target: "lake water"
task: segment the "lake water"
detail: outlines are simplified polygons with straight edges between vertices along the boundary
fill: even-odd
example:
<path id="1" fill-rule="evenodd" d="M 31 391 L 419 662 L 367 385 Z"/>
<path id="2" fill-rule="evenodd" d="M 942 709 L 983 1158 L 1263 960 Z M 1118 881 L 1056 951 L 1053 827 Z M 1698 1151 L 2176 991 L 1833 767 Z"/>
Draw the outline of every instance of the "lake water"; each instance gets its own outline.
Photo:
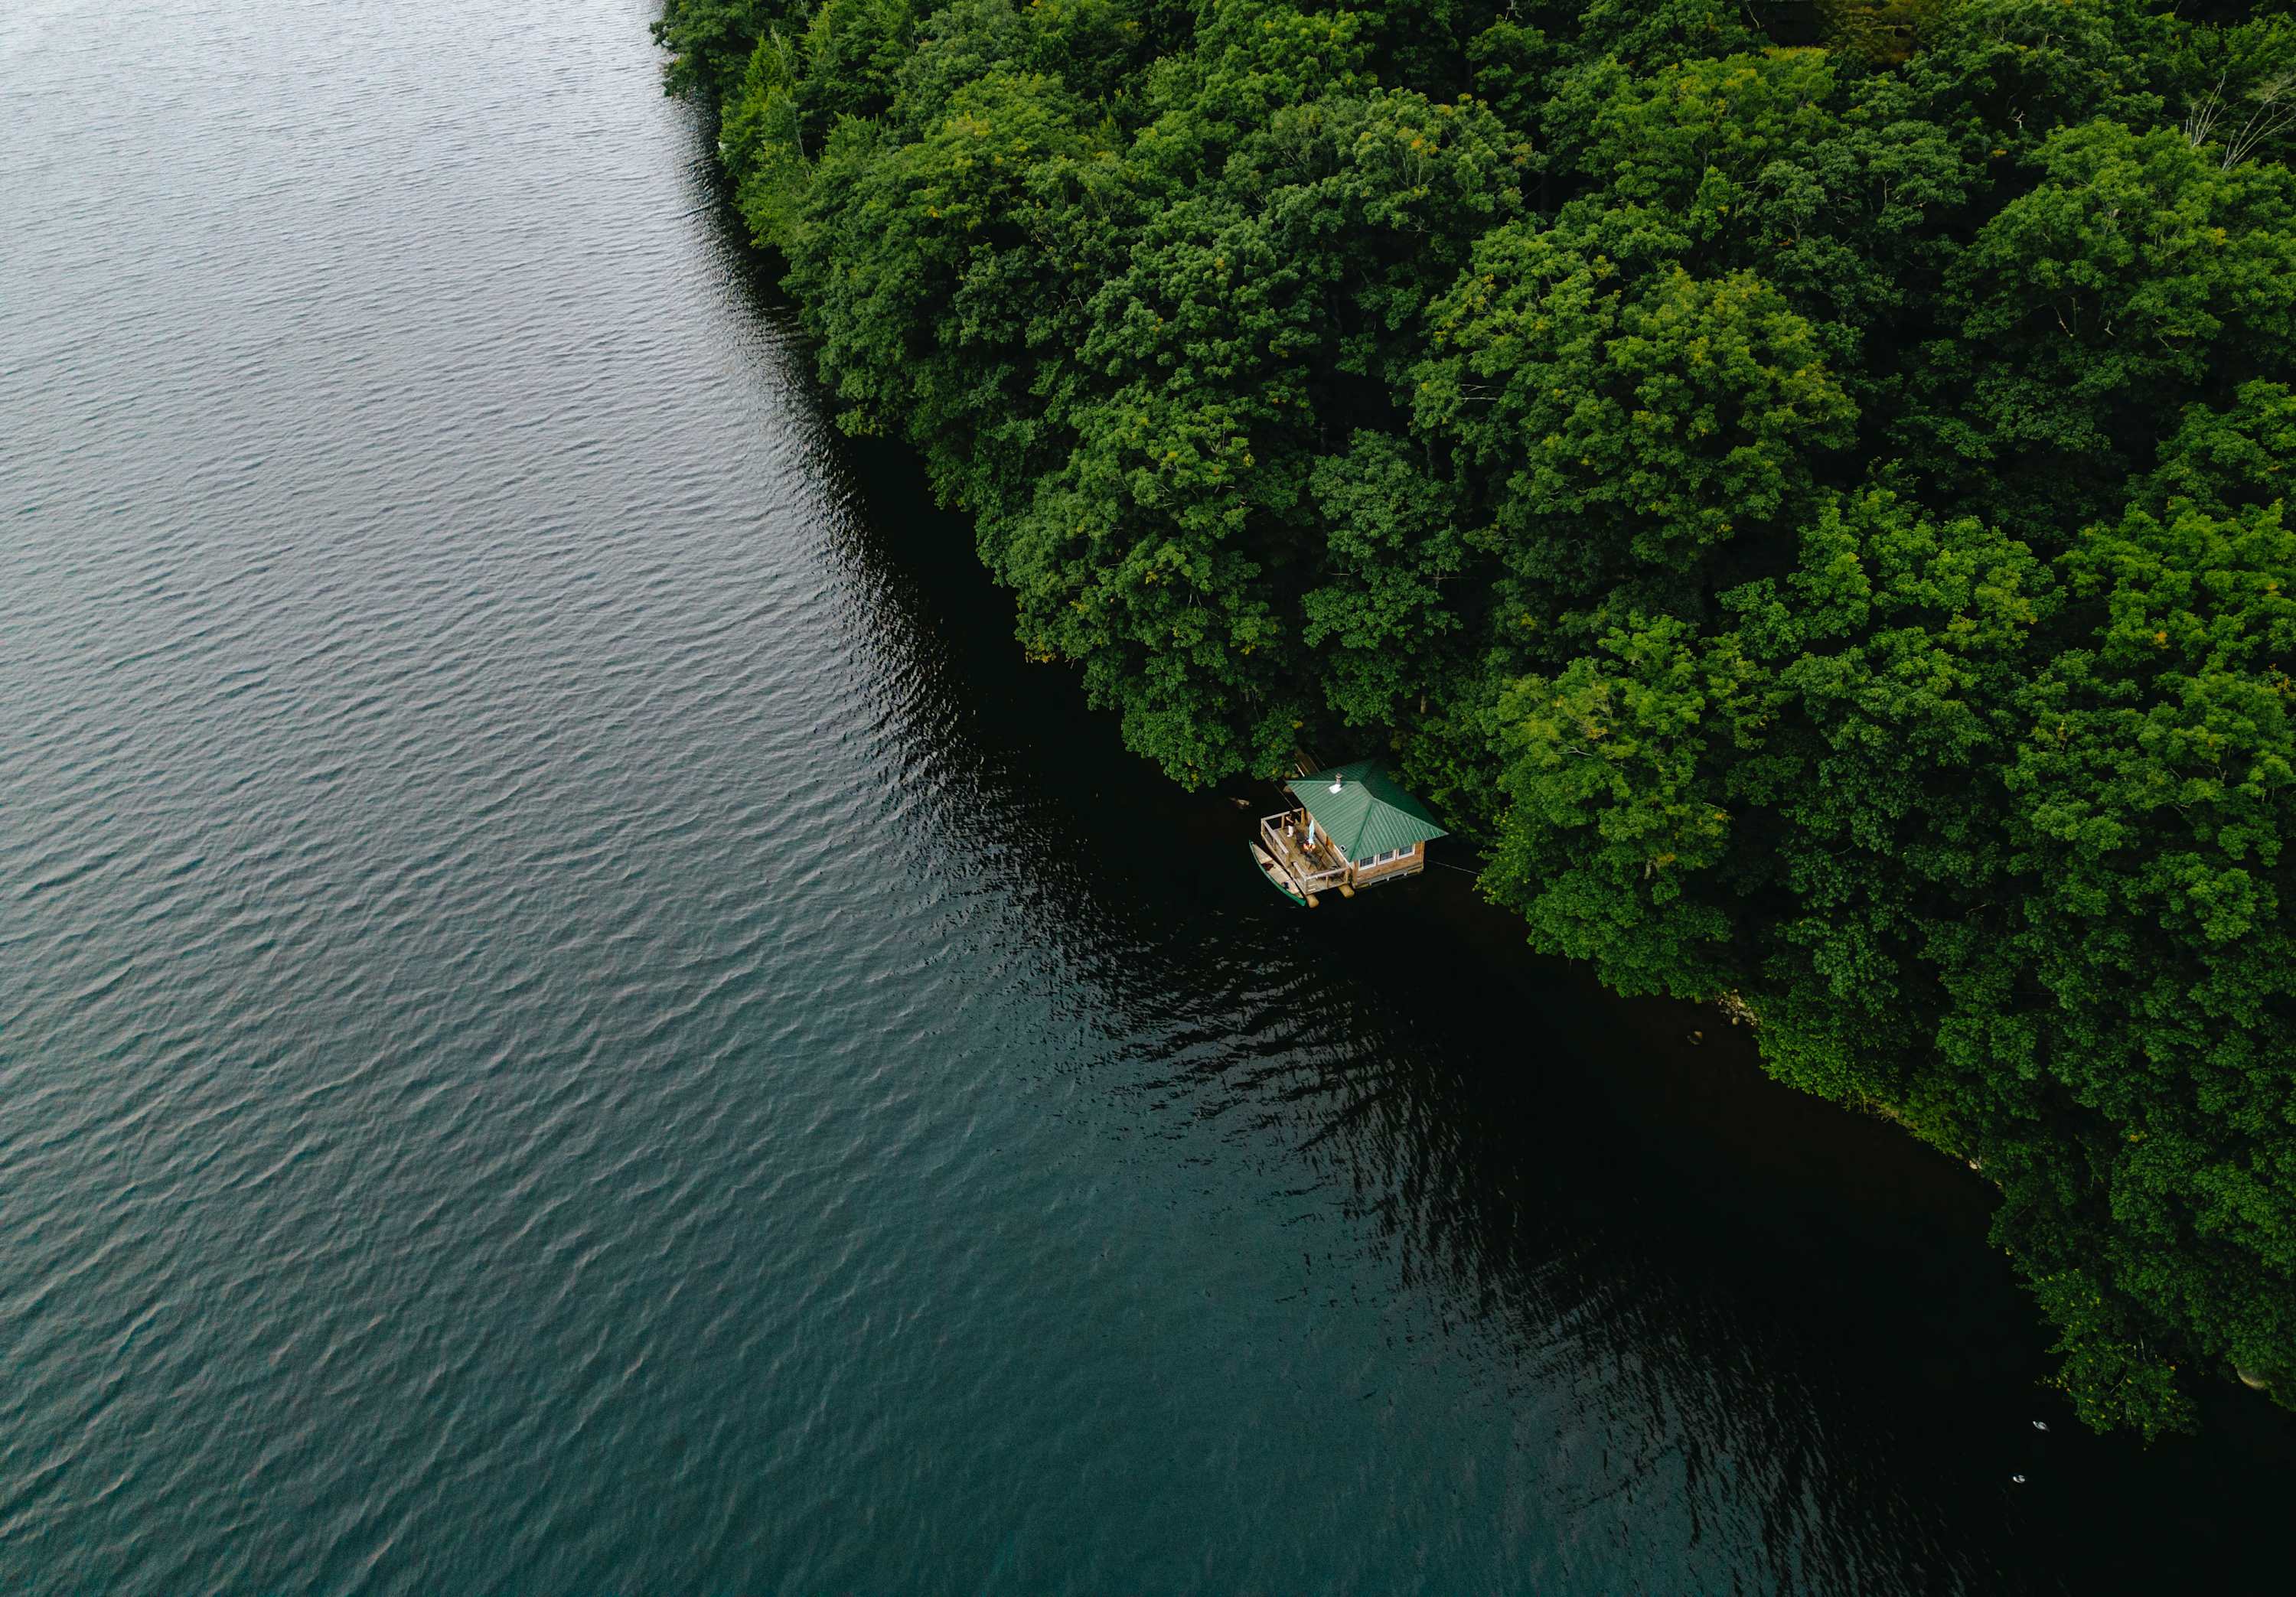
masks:
<path id="1" fill-rule="evenodd" d="M 802 342 L 724 217 L 694 115 L 660 96 L 644 0 L 491 8 L 438 0 L 15 0 L 0 20 L 0 1582 L 35 1592 L 1520 1590 L 1554 1593 L 2093 1589 L 2096 1572 L 2191 1571 L 2262 1548 L 2285 1511 L 2287 1429 L 2234 1402 L 2206 1439 L 2152 1450 L 2087 1437 L 2039 1387 L 2046 1337 L 1983 1234 L 1983 1187 L 1896 1134 L 1767 1085 L 1711 1014 L 1607 1002 L 1577 973 L 1535 962 L 1456 873 L 1300 913 L 1249 869 L 1238 794 L 1183 796 L 1121 750 L 1062 673 L 1021 666 L 962 527 L 927 511 L 898 454 L 858 455 L 829 427 Z"/>

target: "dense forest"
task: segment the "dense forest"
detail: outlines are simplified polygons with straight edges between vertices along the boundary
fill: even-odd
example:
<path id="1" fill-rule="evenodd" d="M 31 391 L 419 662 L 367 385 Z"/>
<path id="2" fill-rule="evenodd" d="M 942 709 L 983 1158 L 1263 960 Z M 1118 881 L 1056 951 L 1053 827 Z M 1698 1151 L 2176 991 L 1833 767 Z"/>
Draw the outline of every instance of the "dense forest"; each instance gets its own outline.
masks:
<path id="1" fill-rule="evenodd" d="M 1381 751 L 1486 853 L 1485 891 L 1523 914 L 1538 948 L 1592 962 L 1618 991 L 1731 1003 L 1781 1079 L 1898 1122 L 1999 1185 L 1996 1231 L 2057 1331 L 2063 1388 L 2089 1423 L 2156 1431 L 2191 1424 L 2195 1382 L 2238 1376 L 2296 1402 L 2296 542 L 2282 504 L 2296 426 L 2296 33 L 2289 7 L 2138 0 L 668 0 L 669 83 L 712 107 L 742 217 L 780 258 L 849 429 L 908 439 L 1016 604 L 1021 648 L 1074 666 L 1133 748 L 1191 785 L 1276 771 L 1296 743 Z"/>

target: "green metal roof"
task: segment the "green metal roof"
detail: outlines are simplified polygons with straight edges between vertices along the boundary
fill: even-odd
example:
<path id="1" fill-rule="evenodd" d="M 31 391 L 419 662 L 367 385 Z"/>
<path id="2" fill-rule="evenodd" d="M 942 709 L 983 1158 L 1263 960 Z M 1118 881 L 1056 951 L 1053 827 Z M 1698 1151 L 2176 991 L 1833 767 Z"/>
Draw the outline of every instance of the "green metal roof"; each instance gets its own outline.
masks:
<path id="1" fill-rule="evenodd" d="M 1375 760 L 1365 759 L 1289 782 L 1288 788 L 1319 827 L 1347 858 L 1360 860 L 1447 835 L 1421 804 L 1390 781 Z"/>

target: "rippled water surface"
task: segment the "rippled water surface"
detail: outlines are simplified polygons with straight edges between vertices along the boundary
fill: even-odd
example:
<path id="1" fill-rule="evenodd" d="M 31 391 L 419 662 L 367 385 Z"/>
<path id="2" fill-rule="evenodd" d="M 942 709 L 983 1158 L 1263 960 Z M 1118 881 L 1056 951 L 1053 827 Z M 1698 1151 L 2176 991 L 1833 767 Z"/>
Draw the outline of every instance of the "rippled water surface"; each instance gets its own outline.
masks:
<path id="1" fill-rule="evenodd" d="M 2040 1335 L 1981 1235 L 1981 1194 L 1894 1136 L 1762 1085 L 1727 1047 L 1682 1048 L 1691 1016 L 1618 1007 L 1526 958 L 1450 876 L 1301 916 L 1248 872 L 1228 796 L 1181 797 L 1120 751 L 1059 675 L 1021 667 L 961 528 L 924 511 L 896 458 L 857 456 L 828 427 L 806 353 L 723 220 L 693 115 L 660 96 L 641 0 L 491 7 L 439 0 L 17 0 L 0 30 L 0 1586 L 42 1591 L 1939 1590 L 2054 1586 L 2089 1552 L 2177 1562 L 2254 1527 L 2242 1455 L 2089 1444 L 2036 1388 Z"/>

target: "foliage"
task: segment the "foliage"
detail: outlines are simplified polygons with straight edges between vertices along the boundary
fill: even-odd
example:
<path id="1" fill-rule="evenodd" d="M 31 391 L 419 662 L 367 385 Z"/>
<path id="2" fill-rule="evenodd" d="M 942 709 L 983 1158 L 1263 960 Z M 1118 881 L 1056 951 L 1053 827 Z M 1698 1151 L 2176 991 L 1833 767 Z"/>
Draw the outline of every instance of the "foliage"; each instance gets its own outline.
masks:
<path id="1" fill-rule="evenodd" d="M 2283 16 L 2124 0 L 667 0 L 669 83 L 712 109 L 742 216 L 783 260 L 846 427 L 906 437 L 1016 603 L 1018 640 L 1033 659 L 1071 661 L 1133 747 L 1190 784 L 1275 772 L 1299 743 L 1379 743 L 1487 854 L 1486 891 L 1521 912 L 1538 946 L 1588 960 L 1620 990 L 1743 1000 L 1781 1078 L 1890 1118 L 1983 1170 L 2003 1192 L 1996 1227 L 2057 1331 L 2064 1389 L 2084 1419 L 2151 1433 L 2189 1421 L 2191 1382 L 2236 1365 L 2291 1388 L 2296 1344 L 2296 944 L 2292 944 L 2296 544 L 2282 505 L 2296 433 L 2295 34 Z"/>
<path id="2" fill-rule="evenodd" d="M 1941 303 L 1956 335 L 1931 348 L 1931 382 L 1963 394 L 1935 424 L 1959 456 L 2022 482 L 2007 492 L 1977 492 L 2009 505 L 2037 492 L 2073 496 L 2087 516 L 2109 508 L 2086 489 L 2103 462 L 2108 484 L 2136 463 L 2159 432 L 2163 412 L 2251 376 L 2296 366 L 2296 175 L 2279 166 L 2223 166 L 2212 147 L 2197 149 L 2172 128 L 2138 134 L 2116 122 L 2096 121 L 2054 132 L 2035 152 L 2038 184 L 1989 217 L 1953 264 Z"/>

